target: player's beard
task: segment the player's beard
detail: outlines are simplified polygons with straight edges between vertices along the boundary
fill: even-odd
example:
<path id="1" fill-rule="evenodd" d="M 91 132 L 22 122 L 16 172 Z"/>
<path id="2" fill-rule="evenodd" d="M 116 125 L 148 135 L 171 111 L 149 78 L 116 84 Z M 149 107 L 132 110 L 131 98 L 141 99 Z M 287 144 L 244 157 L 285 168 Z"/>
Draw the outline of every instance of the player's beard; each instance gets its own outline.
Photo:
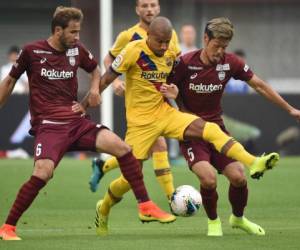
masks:
<path id="1" fill-rule="evenodd" d="M 59 40 L 62 47 L 66 50 L 72 47 L 71 44 L 68 44 L 67 41 L 66 37 L 63 35 L 62 35 Z"/>

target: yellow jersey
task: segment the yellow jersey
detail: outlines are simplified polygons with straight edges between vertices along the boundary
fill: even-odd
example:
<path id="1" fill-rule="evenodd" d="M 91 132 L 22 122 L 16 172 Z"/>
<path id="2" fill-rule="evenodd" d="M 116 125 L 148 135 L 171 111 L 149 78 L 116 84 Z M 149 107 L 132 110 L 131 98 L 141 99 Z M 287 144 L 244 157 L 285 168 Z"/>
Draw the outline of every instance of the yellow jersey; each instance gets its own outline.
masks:
<path id="1" fill-rule="evenodd" d="M 153 122 L 157 119 L 164 115 L 169 105 L 160 92 L 160 88 L 161 84 L 165 83 L 168 76 L 172 69 L 173 64 L 177 57 L 177 53 L 169 47 L 169 48 L 162 57 L 157 57 L 149 48 L 145 39 L 129 42 L 112 63 L 111 68 L 115 73 L 119 74 L 126 73 L 126 80 L 125 101 L 127 124 L 129 126 L 136 126 L 148 124 Z"/>
<path id="2" fill-rule="evenodd" d="M 111 56 L 115 58 L 129 42 L 130 42 L 147 38 L 147 32 L 145 29 L 141 28 L 139 23 L 124 31 L 119 34 L 113 46 L 110 50 L 109 52 Z M 171 40 L 169 46 L 171 50 L 174 50 L 177 55 L 179 55 L 181 50 L 178 42 L 178 38 L 176 33 L 174 29 L 173 31 Z"/>

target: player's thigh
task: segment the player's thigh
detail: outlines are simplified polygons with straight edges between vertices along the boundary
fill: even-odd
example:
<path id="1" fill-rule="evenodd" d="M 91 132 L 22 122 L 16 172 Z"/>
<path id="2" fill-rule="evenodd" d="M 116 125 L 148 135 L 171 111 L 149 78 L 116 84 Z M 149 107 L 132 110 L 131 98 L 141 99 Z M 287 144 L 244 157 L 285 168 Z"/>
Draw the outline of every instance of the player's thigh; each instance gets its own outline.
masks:
<path id="1" fill-rule="evenodd" d="M 159 128 L 154 124 L 148 124 L 147 126 L 129 127 L 127 129 L 125 141 L 132 147 L 133 153 L 137 159 L 143 160 L 148 158 L 149 156 L 150 150 L 157 139 L 159 137 L 161 133 L 161 129 Z"/>
<path id="2" fill-rule="evenodd" d="M 35 136 L 34 149 L 34 162 L 37 162 L 39 160 L 47 159 L 54 162 L 54 167 L 56 167 L 63 156 L 67 150 L 71 143 L 68 134 L 68 130 L 67 126 L 63 125 L 51 124 L 44 124 L 39 127 Z"/>
<path id="3" fill-rule="evenodd" d="M 120 157 L 129 152 L 131 149 L 128 144 L 125 143 L 121 138 L 111 131 L 107 129 L 101 129 L 98 133 L 96 139 L 96 147 L 97 151 L 99 151 L 113 155 L 117 157 Z"/>
<path id="4" fill-rule="evenodd" d="M 173 139 L 183 140 L 185 132 L 189 125 L 199 118 L 197 116 L 179 111 L 174 108 L 170 108 L 170 109 L 167 116 L 166 117 L 162 122 L 162 126 L 164 127 L 163 135 L 169 138 L 175 138 Z"/>
<path id="5" fill-rule="evenodd" d="M 166 141 L 164 137 L 160 136 L 154 143 L 151 149 L 151 153 L 156 152 L 162 152 L 167 151 L 167 145 Z"/>
<path id="6" fill-rule="evenodd" d="M 225 175 L 230 182 L 230 183 L 237 187 L 242 186 L 243 186 L 247 183 L 247 179 L 245 174 L 243 165 L 239 162 L 236 161 L 229 163 L 224 169 L 222 173 L 223 173 L 224 177 Z"/>

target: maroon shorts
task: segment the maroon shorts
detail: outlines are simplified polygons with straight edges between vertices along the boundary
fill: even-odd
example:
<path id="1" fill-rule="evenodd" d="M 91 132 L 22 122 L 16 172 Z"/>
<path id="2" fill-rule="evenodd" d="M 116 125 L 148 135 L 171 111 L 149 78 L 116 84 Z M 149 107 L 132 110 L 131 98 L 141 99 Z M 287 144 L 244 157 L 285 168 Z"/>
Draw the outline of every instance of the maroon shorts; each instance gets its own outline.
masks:
<path id="1" fill-rule="evenodd" d="M 222 173 L 226 166 L 231 163 L 236 161 L 220 153 L 214 148 L 213 144 L 207 142 L 203 140 L 195 140 L 193 141 L 181 141 L 180 143 L 180 147 L 181 151 L 188 163 L 190 169 L 195 164 L 200 161 L 206 161 L 210 163 L 219 173 Z M 228 133 L 224 127 L 221 129 L 228 134 Z"/>
<path id="2" fill-rule="evenodd" d="M 96 138 L 98 131 L 104 128 L 107 129 L 106 127 L 99 124 L 97 124 L 86 118 L 81 118 L 66 124 L 42 124 L 38 127 L 35 135 L 34 152 L 34 161 L 41 159 L 49 159 L 53 160 L 56 167 L 65 153 L 69 151 L 96 151 Z"/>

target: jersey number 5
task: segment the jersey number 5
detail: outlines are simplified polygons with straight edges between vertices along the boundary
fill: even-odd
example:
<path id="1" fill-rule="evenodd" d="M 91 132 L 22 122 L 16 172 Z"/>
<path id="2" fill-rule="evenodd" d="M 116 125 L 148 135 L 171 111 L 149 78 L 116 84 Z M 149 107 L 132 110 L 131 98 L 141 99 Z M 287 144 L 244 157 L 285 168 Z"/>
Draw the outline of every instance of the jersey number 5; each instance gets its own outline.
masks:
<path id="1" fill-rule="evenodd" d="M 191 162 L 192 161 L 195 159 L 194 154 L 192 150 L 192 147 L 191 147 L 187 149 L 187 152 Z"/>

